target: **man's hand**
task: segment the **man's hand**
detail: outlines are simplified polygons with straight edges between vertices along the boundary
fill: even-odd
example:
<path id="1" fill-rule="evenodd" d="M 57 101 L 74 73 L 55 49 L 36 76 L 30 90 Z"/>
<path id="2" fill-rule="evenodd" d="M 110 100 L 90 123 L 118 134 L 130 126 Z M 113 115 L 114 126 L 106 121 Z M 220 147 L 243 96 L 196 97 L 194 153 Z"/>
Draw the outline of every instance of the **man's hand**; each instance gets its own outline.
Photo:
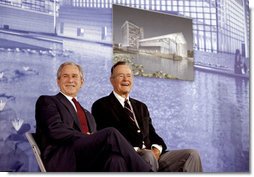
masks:
<path id="1" fill-rule="evenodd" d="M 151 151 L 152 151 L 156 159 L 158 160 L 160 156 L 160 152 L 159 149 L 158 149 L 154 147 L 152 147 Z"/>

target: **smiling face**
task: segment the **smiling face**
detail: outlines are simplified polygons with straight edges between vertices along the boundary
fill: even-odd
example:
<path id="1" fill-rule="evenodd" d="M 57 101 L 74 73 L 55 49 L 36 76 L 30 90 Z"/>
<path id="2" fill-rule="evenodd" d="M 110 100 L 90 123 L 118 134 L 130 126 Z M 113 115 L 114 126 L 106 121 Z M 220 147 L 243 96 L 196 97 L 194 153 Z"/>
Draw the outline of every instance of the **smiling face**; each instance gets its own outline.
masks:
<path id="1" fill-rule="evenodd" d="M 115 67 L 110 78 L 111 83 L 115 92 L 121 96 L 125 98 L 127 98 L 132 88 L 133 84 L 133 76 L 132 72 L 130 68 L 127 64 L 123 65 L 119 65 Z"/>
<path id="2" fill-rule="evenodd" d="M 78 67 L 74 65 L 65 65 L 61 70 L 59 73 L 57 81 L 57 83 L 59 87 L 61 92 L 68 96 L 75 97 L 77 96 L 78 92 L 83 84 L 84 83 L 82 75 Z"/>

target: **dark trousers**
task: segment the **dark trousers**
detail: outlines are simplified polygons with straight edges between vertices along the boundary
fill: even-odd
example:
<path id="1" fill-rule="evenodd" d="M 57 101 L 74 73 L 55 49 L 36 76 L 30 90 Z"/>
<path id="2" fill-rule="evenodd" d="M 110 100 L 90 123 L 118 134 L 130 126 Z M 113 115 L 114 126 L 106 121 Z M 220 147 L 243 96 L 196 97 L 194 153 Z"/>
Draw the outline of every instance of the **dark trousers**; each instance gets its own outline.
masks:
<path id="1" fill-rule="evenodd" d="M 151 170 L 149 165 L 135 152 L 133 148 L 121 134 L 114 128 L 106 128 L 95 133 L 84 137 L 79 139 L 73 144 L 72 148 L 75 153 L 77 171 L 97 172 L 102 171 L 125 172 L 129 171 L 132 172 L 147 172 Z"/>

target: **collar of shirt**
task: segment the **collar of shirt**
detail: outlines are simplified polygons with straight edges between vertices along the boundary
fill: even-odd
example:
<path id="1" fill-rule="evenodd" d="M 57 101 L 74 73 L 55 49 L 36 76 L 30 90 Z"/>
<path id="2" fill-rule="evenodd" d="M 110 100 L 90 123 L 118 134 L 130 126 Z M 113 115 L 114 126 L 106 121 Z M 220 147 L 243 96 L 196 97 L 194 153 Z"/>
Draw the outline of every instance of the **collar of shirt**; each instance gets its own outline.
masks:
<path id="1" fill-rule="evenodd" d="M 113 92 L 113 93 L 117 99 L 121 104 L 124 108 L 124 106 L 125 98 L 121 96 L 114 91 Z M 130 105 L 129 97 L 130 96 L 127 97 L 129 103 Z"/>
<path id="2" fill-rule="evenodd" d="M 68 96 L 62 92 L 60 91 L 70 102 L 73 106 L 76 111 L 77 111 L 76 108 L 76 107 L 73 101 L 72 100 L 73 97 L 70 96 Z M 74 97 L 76 100 L 77 100 L 77 97 Z"/>

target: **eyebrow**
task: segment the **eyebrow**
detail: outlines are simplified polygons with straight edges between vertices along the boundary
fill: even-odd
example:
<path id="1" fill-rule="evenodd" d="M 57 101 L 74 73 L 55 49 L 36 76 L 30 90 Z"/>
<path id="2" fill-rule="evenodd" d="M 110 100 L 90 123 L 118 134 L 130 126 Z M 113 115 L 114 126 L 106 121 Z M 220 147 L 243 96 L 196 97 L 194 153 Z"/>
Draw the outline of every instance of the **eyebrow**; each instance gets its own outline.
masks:
<path id="1" fill-rule="evenodd" d="M 79 75 L 74 73 L 73 75 L 73 73 L 71 74 L 64 73 L 61 75 L 66 76 L 77 76 Z"/>

